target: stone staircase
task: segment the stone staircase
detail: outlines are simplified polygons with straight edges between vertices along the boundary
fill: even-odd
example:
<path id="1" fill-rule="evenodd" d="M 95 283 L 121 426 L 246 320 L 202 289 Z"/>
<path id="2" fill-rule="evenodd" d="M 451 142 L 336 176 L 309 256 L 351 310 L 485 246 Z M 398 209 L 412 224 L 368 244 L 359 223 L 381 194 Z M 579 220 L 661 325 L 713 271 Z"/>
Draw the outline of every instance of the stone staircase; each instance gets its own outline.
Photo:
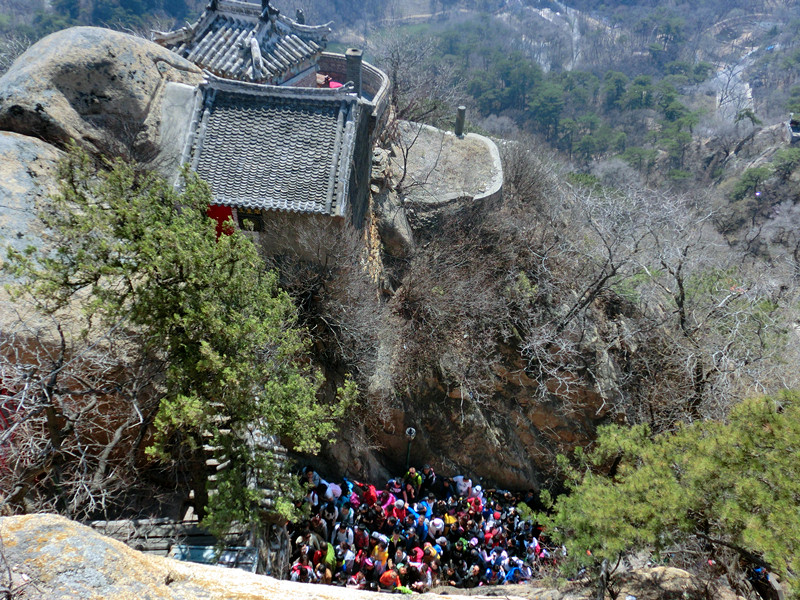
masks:
<path id="1" fill-rule="evenodd" d="M 167 518 L 133 519 L 106 521 L 96 521 L 89 523 L 92 528 L 102 534 L 122 542 L 132 548 L 151 555 L 169 556 L 196 561 L 191 557 L 211 554 L 218 540 L 199 523 L 190 508 L 181 521 Z M 260 489 L 259 507 L 266 515 L 266 531 L 257 532 L 248 524 L 233 524 L 226 541 L 227 550 L 218 556 L 223 558 L 234 553 L 239 554 L 248 548 L 256 550 L 252 571 L 282 578 L 288 569 L 289 539 L 285 524 L 274 512 L 282 480 L 267 476 L 263 479 L 257 478 L 250 484 Z M 202 448 L 205 456 L 206 476 L 206 491 L 210 499 L 216 494 L 220 475 L 231 466 L 231 461 L 222 447 L 212 445 L 212 432 L 204 432 L 204 444 Z M 276 437 L 254 430 L 241 442 L 250 446 L 252 452 L 268 452 L 272 454 L 277 472 L 283 471 L 288 462 L 287 452 Z M 225 428 L 229 421 L 225 416 L 218 416 L 217 421 L 222 434 L 231 434 L 231 430 Z M 224 566 L 242 566 L 225 562 Z"/>

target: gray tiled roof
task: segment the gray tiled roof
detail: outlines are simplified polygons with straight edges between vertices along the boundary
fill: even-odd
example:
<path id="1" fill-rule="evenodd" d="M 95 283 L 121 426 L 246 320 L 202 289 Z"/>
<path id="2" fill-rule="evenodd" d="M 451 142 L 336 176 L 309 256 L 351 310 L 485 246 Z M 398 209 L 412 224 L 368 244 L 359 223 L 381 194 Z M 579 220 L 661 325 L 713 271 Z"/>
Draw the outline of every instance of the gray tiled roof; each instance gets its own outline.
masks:
<path id="1" fill-rule="evenodd" d="M 197 22 L 190 26 L 171 33 L 154 32 L 154 40 L 210 72 L 224 78 L 262 83 L 279 84 L 313 66 L 320 54 L 326 47 L 330 25 L 316 26 L 301 25 L 281 15 L 261 20 L 261 5 L 235 0 L 219 0 L 215 8 L 208 8 Z"/>
<path id="2" fill-rule="evenodd" d="M 215 203 L 250 209 L 277 210 L 342 215 L 345 210 L 355 138 L 354 126 L 360 106 L 354 95 L 343 91 L 277 87 L 222 81 L 215 78 L 201 88 L 185 154 L 193 169 L 211 185 Z"/>

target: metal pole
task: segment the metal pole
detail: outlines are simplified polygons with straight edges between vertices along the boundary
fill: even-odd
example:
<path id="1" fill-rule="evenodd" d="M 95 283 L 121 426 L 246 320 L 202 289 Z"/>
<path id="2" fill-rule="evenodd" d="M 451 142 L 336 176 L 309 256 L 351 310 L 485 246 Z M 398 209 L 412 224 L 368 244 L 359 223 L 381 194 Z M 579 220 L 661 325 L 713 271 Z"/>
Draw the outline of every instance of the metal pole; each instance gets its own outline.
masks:
<path id="1" fill-rule="evenodd" d="M 410 465 L 410 452 L 411 444 L 416 435 L 416 430 L 412 427 L 408 427 L 405 432 L 406 436 L 408 440 L 407 450 L 406 465 L 406 470 L 407 472 Z"/>

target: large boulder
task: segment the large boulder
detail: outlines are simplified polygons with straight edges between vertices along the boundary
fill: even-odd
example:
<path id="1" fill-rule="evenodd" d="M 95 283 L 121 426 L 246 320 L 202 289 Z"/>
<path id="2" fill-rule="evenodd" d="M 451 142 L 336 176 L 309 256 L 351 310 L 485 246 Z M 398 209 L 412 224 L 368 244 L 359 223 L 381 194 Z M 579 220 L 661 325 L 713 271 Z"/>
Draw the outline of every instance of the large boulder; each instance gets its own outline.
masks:
<path id="1" fill-rule="evenodd" d="M 405 216 L 416 234 L 422 238 L 436 234 L 440 223 L 444 218 L 460 215 L 462 219 L 478 212 L 502 197 L 503 169 L 498 149 L 490 139 L 480 135 L 469 133 L 461 136 L 426 125 L 409 122 L 400 122 L 398 126 L 398 137 L 392 153 L 391 169 L 396 179 L 396 189 L 405 209 Z"/>
<path id="2" fill-rule="evenodd" d="M 63 149 L 72 139 L 91 152 L 135 158 L 141 162 L 151 161 L 158 155 L 161 143 L 160 136 L 161 106 L 167 82 L 195 85 L 203 79 L 202 73 L 196 66 L 152 42 L 126 34 L 101 28 L 77 27 L 56 32 L 39 41 L 18 58 L 0 81 L 0 129 L 35 137 Z"/>
<path id="3" fill-rule="evenodd" d="M 8 245 L 20 251 L 31 245 L 37 246 L 39 242 L 39 235 L 35 218 L 37 202 L 55 191 L 56 187 L 56 164 L 62 154 L 58 149 L 38 139 L 14 133 L 0 131 L 0 239 L 4 240 L 0 256 L 4 256 Z"/>

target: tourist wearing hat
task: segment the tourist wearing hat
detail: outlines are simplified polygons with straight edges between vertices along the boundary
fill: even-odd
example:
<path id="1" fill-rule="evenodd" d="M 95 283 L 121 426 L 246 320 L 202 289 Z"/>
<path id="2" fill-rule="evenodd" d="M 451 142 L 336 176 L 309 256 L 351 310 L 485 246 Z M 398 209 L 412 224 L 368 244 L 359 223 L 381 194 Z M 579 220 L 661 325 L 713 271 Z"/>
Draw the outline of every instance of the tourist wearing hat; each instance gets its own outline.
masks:
<path id="1" fill-rule="evenodd" d="M 476 485 L 472 487 L 467 497 L 470 498 L 478 498 L 482 503 L 484 499 L 483 489 L 481 485 Z"/>
<path id="2" fill-rule="evenodd" d="M 386 489 L 396 497 L 401 497 L 403 489 L 403 484 L 402 480 L 398 479 L 391 479 L 387 482 Z"/>
<path id="3" fill-rule="evenodd" d="M 445 527 L 445 523 L 443 519 L 437 517 L 429 521 L 428 536 L 433 540 L 441 536 L 444 532 Z"/>
<path id="4" fill-rule="evenodd" d="M 379 579 L 381 573 L 378 572 L 376 568 L 376 562 L 370 558 L 366 558 L 362 567 L 362 573 L 364 574 L 365 586 L 363 589 L 376 590 L 378 589 Z"/>
<path id="5" fill-rule="evenodd" d="M 387 511 L 387 515 L 395 516 L 398 521 L 403 521 L 407 516 L 409 514 L 406 507 L 405 501 L 401 499 L 397 499 L 390 507 Z"/>

